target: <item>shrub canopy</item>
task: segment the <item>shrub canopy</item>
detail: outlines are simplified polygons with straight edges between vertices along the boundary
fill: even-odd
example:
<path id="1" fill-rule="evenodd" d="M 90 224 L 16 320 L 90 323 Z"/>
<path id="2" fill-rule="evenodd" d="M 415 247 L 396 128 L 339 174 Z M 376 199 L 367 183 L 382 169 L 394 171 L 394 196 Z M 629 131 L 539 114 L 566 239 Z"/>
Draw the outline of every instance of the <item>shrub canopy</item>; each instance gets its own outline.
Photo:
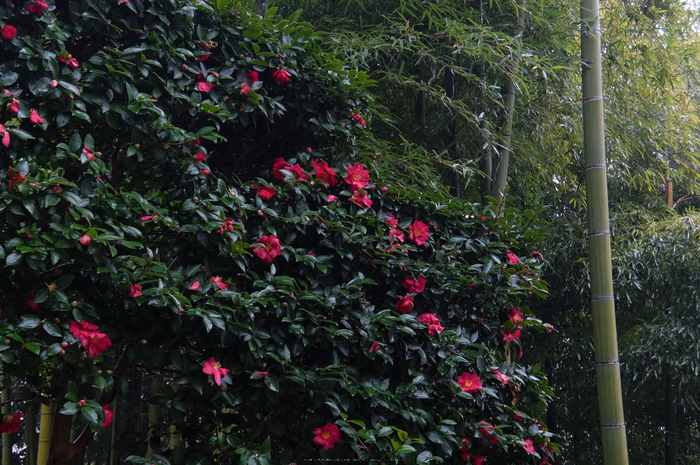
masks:
<path id="1" fill-rule="evenodd" d="M 150 446 L 163 463 L 282 463 L 320 457 L 390 460 L 404 457 L 412 464 L 444 459 L 536 464 L 551 457 L 550 435 L 539 421 L 551 392 L 539 368 L 519 363 L 519 334 L 546 327 L 518 303 L 523 296 L 545 294 L 536 247 L 544 228 L 535 211 L 496 211 L 463 203 L 387 178 L 355 144 L 370 137 L 367 126 L 373 105 L 367 76 L 349 69 L 317 45 L 321 38 L 307 24 L 276 17 L 273 9 L 262 18 L 236 3 L 90 0 L 49 4 L 39 1 L 0 7 L 0 25 L 16 28 L 18 35 L 0 40 L 0 111 L 0 216 L 0 357 L 5 385 L 20 383 L 12 404 L 55 401 L 60 413 L 54 423 L 49 463 L 69 463 L 106 424 L 110 404 L 141 377 L 151 386 L 150 404 L 160 406 L 159 426 L 149 432 Z M 84 430 L 73 443 L 66 439 L 72 415 Z M 137 445 L 129 453 L 145 455 Z"/>

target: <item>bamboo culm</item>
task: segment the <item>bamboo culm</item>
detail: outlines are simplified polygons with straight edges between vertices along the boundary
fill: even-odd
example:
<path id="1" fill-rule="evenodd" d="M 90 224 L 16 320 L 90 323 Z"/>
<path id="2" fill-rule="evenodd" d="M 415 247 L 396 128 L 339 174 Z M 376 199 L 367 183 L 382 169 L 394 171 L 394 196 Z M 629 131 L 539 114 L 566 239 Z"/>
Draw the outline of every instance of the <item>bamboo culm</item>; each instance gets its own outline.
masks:
<path id="1" fill-rule="evenodd" d="M 590 269 L 591 304 L 593 324 L 596 371 L 604 465 L 628 465 L 626 433 L 623 409 L 616 328 L 612 273 L 604 133 L 601 43 L 598 0 L 581 0 L 581 44 L 584 147 L 586 162 L 586 184 Z"/>

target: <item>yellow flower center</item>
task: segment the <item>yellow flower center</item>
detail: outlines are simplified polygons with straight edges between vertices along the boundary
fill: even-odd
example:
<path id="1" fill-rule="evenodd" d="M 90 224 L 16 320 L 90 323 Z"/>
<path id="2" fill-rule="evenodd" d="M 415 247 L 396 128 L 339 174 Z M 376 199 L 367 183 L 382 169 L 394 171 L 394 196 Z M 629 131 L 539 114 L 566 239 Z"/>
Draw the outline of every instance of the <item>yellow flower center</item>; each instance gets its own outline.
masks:
<path id="1" fill-rule="evenodd" d="M 330 432 L 328 431 L 323 431 L 322 434 L 322 438 L 326 440 L 328 440 L 330 437 Z"/>
<path id="2" fill-rule="evenodd" d="M 220 362 L 216 362 L 213 366 L 213 370 L 216 371 L 218 371 L 222 366 Z"/>

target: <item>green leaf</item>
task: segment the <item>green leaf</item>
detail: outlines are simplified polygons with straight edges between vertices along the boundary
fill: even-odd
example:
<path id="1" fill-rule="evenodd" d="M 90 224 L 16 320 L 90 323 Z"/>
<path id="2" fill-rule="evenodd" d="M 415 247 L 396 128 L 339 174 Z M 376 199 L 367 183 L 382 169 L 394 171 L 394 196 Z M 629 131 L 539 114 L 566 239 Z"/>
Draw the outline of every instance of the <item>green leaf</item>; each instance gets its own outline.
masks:
<path id="1" fill-rule="evenodd" d="M 56 337 L 63 337 L 63 334 L 59 327 L 55 324 L 51 322 L 45 322 L 43 325 L 44 330 L 50 335 Z"/>
<path id="2" fill-rule="evenodd" d="M 20 321 L 18 325 L 21 329 L 32 329 L 37 327 L 41 325 L 41 320 L 38 316 L 34 315 L 29 315 L 25 314 L 20 317 Z"/>
<path id="3" fill-rule="evenodd" d="M 19 74 L 15 72 L 7 72 L 9 73 L 4 73 L 0 78 L 0 86 L 4 86 L 5 87 L 10 86 L 16 82 L 19 77 Z"/>

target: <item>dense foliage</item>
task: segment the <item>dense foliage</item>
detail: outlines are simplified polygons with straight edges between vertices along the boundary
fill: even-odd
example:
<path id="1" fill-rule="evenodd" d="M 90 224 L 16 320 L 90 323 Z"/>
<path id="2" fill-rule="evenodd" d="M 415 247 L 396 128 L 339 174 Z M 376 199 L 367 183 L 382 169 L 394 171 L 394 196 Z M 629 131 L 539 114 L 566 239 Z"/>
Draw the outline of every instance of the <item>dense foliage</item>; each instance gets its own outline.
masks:
<path id="1" fill-rule="evenodd" d="M 307 23 L 278 18 L 272 9 L 262 18 L 236 3 L 99 1 L 45 3 L 41 0 L 25 5 L 0 6 L 0 21 L 18 30 L 0 42 L 0 78 L 3 140 L 0 149 L 0 341 L 4 387 L 15 386 L 12 406 L 55 402 L 58 412 L 51 439 L 50 464 L 70 463 L 113 418 L 109 406 L 139 379 L 150 386 L 149 403 L 160 408 L 147 436 L 153 459 L 175 463 L 282 463 L 316 457 L 395 459 L 424 463 L 441 459 L 499 463 L 546 463 L 557 449 L 540 419 L 552 392 L 539 367 L 520 363 L 520 334 L 548 328 L 519 302 L 527 294 L 546 295 L 537 248 L 545 228 L 538 208 L 523 211 L 461 203 L 392 178 L 357 147 L 365 140 L 372 101 L 367 75 L 349 69 L 319 46 L 320 38 Z M 136 430 L 128 452 L 144 455 L 145 432 Z M 83 432 L 68 440 L 70 421 Z"/>

